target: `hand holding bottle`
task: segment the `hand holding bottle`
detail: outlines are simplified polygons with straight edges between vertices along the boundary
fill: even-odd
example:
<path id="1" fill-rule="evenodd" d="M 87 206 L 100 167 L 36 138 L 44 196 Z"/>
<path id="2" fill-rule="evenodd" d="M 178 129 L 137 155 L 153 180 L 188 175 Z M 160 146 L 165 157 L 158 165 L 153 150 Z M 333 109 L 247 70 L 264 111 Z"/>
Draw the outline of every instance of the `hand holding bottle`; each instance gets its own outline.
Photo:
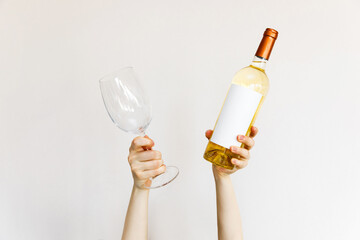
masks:
<path id="1" fill-rule="evenodd" d="M 213 170 L 214 176 L 215 178 L 220 177 L 227 176 L 237 171 L 238 170 L 246 167 L 250 158 L 250 149 L 254 146 L 255 142 L 253 138 L 255 137 L 258 132 L 258 130 L 256 127 L 252 126 L 251 131 L 249 136 L 239 135 L 237 136 L 237 140 L 240 144 L 244 144 L 244 148 L 237 146 L 231 146 L 230 149 L 231 152 L 238 155 L 240 157 L 238 158 L 233 158 L 231 159 L 231 163 L 235 166 L 232 170 L 223 168 L 219 166 L 217 166 L 213 164 Z M 213 130 L 207 130 L 205 134 L 208 139 L 210 139 L 213 132 Z"/>
<path id="2" fill-rule="evenodd" d="M 250 66 L 244 68 L 237 72 L 233 78 L 232 83 L 228 91 L 227 96 L 224 102 L 219 116 L 216 122 L 211 138 L 205 150 L 204 159 L 216 165 L 231 170 L 235 167 L 230 160 L 236 158 L 242 158 L 238 154 L 230 150 L 230 146 L 237 144 L 237 140 L 233 133 L 250 136 L 250 126 L 254 125 L 256 119 L 260 109 L 268 92 L 269 86 L 269 81 L 265 72 L 265 68 L 270 56 L 273 47 L 278 35 L 277 31 L 268 27 L 264 33 L 261 41 Z"/>
<path id="3" fill-rule="evenodd" d="M 152 149 L 154 145 L 153 140 L 146 136 L 141 138 L 140 136 L 133 139 L 129 151 L 128 161 L 130 165 L 134 181 L 134 187 L 140 188 L 140 189 L 151 186 L 151 179 L 165 172 L 166 168 L 163 163 L 162 156 L 160 152 Z"/>

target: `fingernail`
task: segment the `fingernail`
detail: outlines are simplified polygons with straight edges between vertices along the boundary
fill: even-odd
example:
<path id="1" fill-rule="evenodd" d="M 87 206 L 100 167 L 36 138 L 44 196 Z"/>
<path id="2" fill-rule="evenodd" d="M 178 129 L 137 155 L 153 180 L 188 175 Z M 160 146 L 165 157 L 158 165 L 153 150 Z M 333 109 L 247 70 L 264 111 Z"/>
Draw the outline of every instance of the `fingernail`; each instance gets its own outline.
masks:
<path id="1" fill-rule="evenodd" d="M 240 140 L 244 140 L 245 137 L 243 135 L 239 135 L 238 138 Z"/>
<path id="2" fill-rule="evenodd" d="M 235 147 L 233 146 L 231 146 L 230 149 L 231 152 L 235 152 Z"/>
<path id="3" fill-rule="evenodd" d="M 236 164 L 238 160 L 234 159 L 231 160 L 232 164 L 236 165 L 234 164 Z"/>

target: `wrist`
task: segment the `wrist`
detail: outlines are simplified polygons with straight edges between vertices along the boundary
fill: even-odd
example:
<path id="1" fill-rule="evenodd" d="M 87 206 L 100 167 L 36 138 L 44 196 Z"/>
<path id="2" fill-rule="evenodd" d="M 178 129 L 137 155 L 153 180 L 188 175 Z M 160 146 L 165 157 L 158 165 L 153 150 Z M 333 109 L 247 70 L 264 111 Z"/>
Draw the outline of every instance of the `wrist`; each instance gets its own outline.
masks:
<path id="1" fill-rule="evenodd" d="M 150 189 L 138 186 L 135 182 L 133 185 L 133 191 L 139 193 L 148 193 Z"/>
<path id="2" fill-rule="evenodd" d="M 231 182 L 231 178 L 229 174 L 223 174 L 215 173 L 214 171 L 214 177 L 215 183 L 222 183 Z"/>
<path id="3" fill-rule="evenodd" d="M 213 174 L 215 182 L 216 181 L 222 181 L 228 179 L 230 179 L 230 174 L 229 174 L 225 172 L 224 172 L 222 168 L 218 167 L 213 164 L 212 167 Z"/>

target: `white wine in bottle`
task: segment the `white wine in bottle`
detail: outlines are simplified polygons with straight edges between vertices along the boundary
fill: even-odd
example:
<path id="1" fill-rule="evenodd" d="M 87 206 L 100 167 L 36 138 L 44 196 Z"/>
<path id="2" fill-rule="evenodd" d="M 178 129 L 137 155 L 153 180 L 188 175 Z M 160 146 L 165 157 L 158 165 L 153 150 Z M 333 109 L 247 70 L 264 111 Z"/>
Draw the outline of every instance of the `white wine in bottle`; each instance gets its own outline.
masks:
<path id="1" fill-rule="evenodd" d="M 236 138 L 238 134 L 249 136 L 252 127 L 269 88 L 269 82 L 265 72 L 265 67 L 271 53 L 273 46 L 278 35 L 277 31 L 273 29 L 267 28 L 264 34 L 251 65 L 238 71 L 233 78 L 232 83 L 228 92 L 220 114 L 215 125 L 214 131 L 204 153 L 204 158 L 214 164 L 227 169 L 233 169 L 234 165 L 230 162 L 232 158 L 240 158 L 240 156 L 231 152 L 229 147 L 240 145 Z"/>

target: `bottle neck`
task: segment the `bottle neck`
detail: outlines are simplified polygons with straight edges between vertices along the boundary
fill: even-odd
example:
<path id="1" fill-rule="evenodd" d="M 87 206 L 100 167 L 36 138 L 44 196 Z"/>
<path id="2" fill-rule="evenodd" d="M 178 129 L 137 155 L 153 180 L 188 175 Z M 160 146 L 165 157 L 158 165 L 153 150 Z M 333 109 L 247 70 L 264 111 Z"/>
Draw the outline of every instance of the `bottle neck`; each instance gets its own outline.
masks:
<path id="1" fill-rule="evenodd" d="M 266 65 L 266 63 L 269 61 L 265 59 L 257 56 L 254 56 L 253 60 L 251 64 L 251 66 L 252 66 L 259 69 L 263 71 L 265 71 Z"/>
<path id="2" fill-rule="evenodd" d="M 266 64 L 269 58 L 276 39 L 277 39 L 278 33 L 275 29 L 267 28 L 264 33 L 263 37 L 255 54 L 255 56 L 252 62 L 251 66 L 252 66 L 262 71 L 265 71 Z"/>

